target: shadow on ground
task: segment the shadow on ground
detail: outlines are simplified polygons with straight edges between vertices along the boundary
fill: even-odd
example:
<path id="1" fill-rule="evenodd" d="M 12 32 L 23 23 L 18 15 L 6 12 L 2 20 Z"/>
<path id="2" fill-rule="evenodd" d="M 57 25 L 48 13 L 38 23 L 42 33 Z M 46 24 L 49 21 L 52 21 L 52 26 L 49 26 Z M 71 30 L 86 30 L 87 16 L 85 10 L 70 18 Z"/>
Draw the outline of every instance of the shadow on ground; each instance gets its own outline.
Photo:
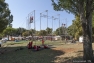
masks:
<path id="1" fill-rule="evenodd" d="M 3 48 L 4 49 L 0 48 L 0 51 L 2 51 L 0 55 L 0 63 L 54 63 L 54 60 L 58 59 L 57 58 L 57 56 L 59 56 L 65 53 L 62 51 L 50 49 L 45 49 L 38 51 L 33 51 L 29 49 L 28 50 L 26 46 L 22 46 L 24 47 L 21 46 L 19 47 L 6 47 L 5 49 Z"/>
<path id="2" fill-rule="evenodd" d="M 77 51 L 79 52 L 75 52 L 79 54 L 76 56 L 78 57 L 66 57 L 59 59 L 62 60 L 58 63 L 87 63 L 84 59 L 83 61 L 83 56 L 82 56 L 78 53 L 82 53 L 84 52 L 82 51 Z M 94 63 L 94 61 L 90 62 L 92 61 L 88 61 L 88 63 L 93 63 Z M 93 55 L 94 55 L 94 49 L 93 51 Z M 94 58 L 94 57 L 93 57 L 93 58 Z"/>

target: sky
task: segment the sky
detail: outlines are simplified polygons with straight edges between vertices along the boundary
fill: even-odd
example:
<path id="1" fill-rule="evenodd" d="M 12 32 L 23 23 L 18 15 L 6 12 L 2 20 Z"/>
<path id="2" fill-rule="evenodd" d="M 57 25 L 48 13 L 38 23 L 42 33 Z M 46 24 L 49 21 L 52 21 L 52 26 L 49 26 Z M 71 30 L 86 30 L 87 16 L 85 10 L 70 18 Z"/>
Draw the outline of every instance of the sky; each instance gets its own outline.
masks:
<path id="1" fill-rule="evenodd" d="M 33 16 L 35 19 L 35 28 L 36 30 L 40 30 L 40 17 L 41 18 L 41 30 L 44 29 L 48 28 L 47 27 L 47 17 L 41 17 L 40 16 L 40 12 L 42 15 L 47 15 L 46 9 L 47 11 L 48 9 L 48 27 L 52 28 L 52 16 L 55 18 L 59 18 L 55 20 L 53 20 L 53 28 L 54 30 L 59 27 L 59 26 L 62 26 L 62 22 L 64 24 L 66 24 L 66 27 L 70 26 L 72 24 L 72 20 L 76 17 L 72 14 L 70 14 L 65 11 L 55 11 L 53 8 L 51 0 L 6 0 L 6 4 L 7 2 L 9 4 L 9 8 L 11 12 L 11 13 L 13 16 L 13 23 L 12 21 L 13 28 L 19 28 L 20 27 L 28 29 L 34 29 L 34 20 L 33 23 L 29 24 L 27 18 L 28 20 L 28 16 Z M 34 13 L 34 9 L 35 11 L 35 16 Z M 60 14 L 60 17 L 57 15 Z M 60 25 L 59 24 L 59 19 L 60 21 Z M 29 25 L 31 26 L 28 26 Z"/>

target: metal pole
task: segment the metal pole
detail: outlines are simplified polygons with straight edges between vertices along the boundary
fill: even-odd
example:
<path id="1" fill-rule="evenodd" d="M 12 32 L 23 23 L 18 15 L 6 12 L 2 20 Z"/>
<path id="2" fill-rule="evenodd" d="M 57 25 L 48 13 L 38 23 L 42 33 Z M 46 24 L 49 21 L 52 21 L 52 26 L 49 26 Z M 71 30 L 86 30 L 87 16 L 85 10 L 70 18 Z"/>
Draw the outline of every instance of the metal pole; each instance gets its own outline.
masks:
<path id="1" fill-rule="evenodd" d="M 30 24 L 30 19 L 29 21 L 30 17 L 29 19 L 29 13 L 28 16 L 28 36 L 29 36 Z"/>
<path id="2" fill-rule="evenodd" d="M 66 37 L 67 35 L 67 17 L 66 19 Z"/>
<path id="3" fill-rule="evenodd" d="M 48 10 L 46 10 L 47 14 L 47 29 L 48 27 Z M 48 31 L 47 32 L 48 34 Z"/>
<path id="4" fill-rule="evenodd" d="M 53 15 L 52 17 L 52 37 L 53 37 Z M 53 39 L 53 38 L 52 38 L 52 39 Z"/>
<path id="5" fill-rule="evenodd" d="M 35 24 L 35 9 L 34 12 L 34 31 L 36 29 Z"/>
<path id="6" fill-rule="evenodd" d="M 26 17 L 26 30 L 28 27 L 28 17 Z"/>
<path id="7" fill-rule="evenodd" d="M 36 34 L 36 30 L 35 23 L 35 9 L 34 11 L 34 30 L 35 30 L 34 34 Z M 36 45 L 36 41 L 34 36 L 35 45 Z"/>
<path id="8" fill-rule="evenodd" d="M 48 10 L 46 10 L 47 14 L 47 29 L 48 27 Z M 47 30 L 47 34 L 48 36 L 48 32 Z M 48 44 L 49 46 L 49 42 L 48 40 Z"/>
<path id="9" fill-rule="evenodd" d="M 64 27 L 65 27 L 64 31 L 65 29 L 65 45 L 66 43 L 66 23 Z"/>
<path id="10" fill-rule="evenodd" d="M 60 34 L 60 13 L 59 15 L 59 36 Z"/>
<path id="11" fill-rule="evenodd" d="M 41 30 L 41 12 L 40 14 L 40 32 Z"/>
<path id="12" fill-rule="evenodd" d="M 60 13 L 59 16 L 59 37 L 61 33 L 60 32 Z M 61 41 L 61 37 L 59 40 Z"/>
<path id="13" fill-rule="evenodd" d="M 65 28 L 66 26 L 65 30 L 66 40 L 67 43 L 67 17 L 66 19 L 66 25 Z"/>

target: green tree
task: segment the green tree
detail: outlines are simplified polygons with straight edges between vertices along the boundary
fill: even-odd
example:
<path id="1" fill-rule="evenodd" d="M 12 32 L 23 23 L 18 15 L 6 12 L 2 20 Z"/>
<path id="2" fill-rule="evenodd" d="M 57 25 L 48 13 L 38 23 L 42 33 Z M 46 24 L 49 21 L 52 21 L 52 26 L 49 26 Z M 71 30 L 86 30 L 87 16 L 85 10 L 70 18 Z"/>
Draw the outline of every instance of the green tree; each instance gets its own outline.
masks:
<path id="1" fill-rule="evenodd" d="M 13 15 L 10 15 L 9 17 L 8 26 L 11 27 L 12 27 L 12 24 L 11 24 L 13 20 Z"/>
<path id="2" fill-rule="evenodd" d="M 0 33 L 0 38 L 4 37 L 4 34 L 2 33 Z"/>
<path id="3" fill-rule="evenodd" d="M 47 31 L 47 35 L 51 34 L 52 32 L 52 28 L 49 28 L 49 27 L 45 30 Z"/>
<path id="4" fill-rule="evenodd" d="M 34 29 L 29 30 L 31 31 L 31 34 L 36 34 L 36 30 Z"/>
<path id="5" fill-rule="evenodd" d="M 10 16 L 13 16 L 9 14 L 11 13 L 8 6 L 8 4 L 4 1 L 6 0 L 0 0 L 0 32 L 2 32 L 7 26 L 10 20 L 10 18 L 9 20 Z"/>
<path id="6" fill-rule="evenodd" d="M 16 36 L 17 36 L 21 35 L 22 37 L 22 32 L 23 34 L 26 30 L 27 29 L 23 28 L 20 27 L 16 29 L 15 37 Z"/>
<path id="7" fill-rule="evenodd" d="M 52 0 L 52 4 L 54 8 L 54 10 L 61 11 L 65 10 L 66 11 L 72 13 L 76 15 L 79 15 L 80 16 L 80 20 L 82 25 L 83 35 L 84 38 L 83 43 L 83 51 L 84 49 L 83 55 L 83 59 L 86 60 L 87 63 L 88 63 L 88 59 L 89 60 L 93 61 L 93 57 L 92 42 L 92 15 L 94 8 L 94 0 L 58 0 L 56 1 Z"/>
<path id="8" fill-rule="evenodd" d="M 39 36 L 46 36 L 47 35 L 47 31 L 46 30 L 42 30 L 39 32 Z"/>
<path id="9" fill-rule="evenodd" d="M 7 27 L 3 32 L 3 33 L 5 36 L 8 35 L 8 39 L 9 41 L 9 36 L 12 36 L 15 31 L 15 29 L 10 27 Z"/>
<path id="10" fill-rule="evenodd" d="M 36 31 L 36 35 L 39 36 L 39 32 L 41 31 Z"/>
<path id="11" fill-rule="evenodd" d="M 73 28 L 74 38 L 78 39 L 80 35 L 81 37 L 82 35 L 82 30 L 80 18 L 79 16 L 75 16 L 75 19 L 73 21 L 73 25 L 72 23 Z"/>
<path id="12" fill-rule="evenodd" d="M 73 25 L 70 25 L 68 28 L 68 34 L 74 37 L 75 33 L 75 30 L 73 29 L 75 29 Z"/>
<path id="13" fill-rule="evenodd" d="M 22 36 L 26 36 L 24 37 L 29 36 L 29 31 L 26 31 L 22 33 Z"/>
<path id="14" fill-rule="evenodd" d="M 82 33 L 82 29 L 81 25 L 80 16 L 75 16 L 75 20 L 74 18 L 72 25 L 71 24 L 68 28 L 68 34 L 78 39 L 80 35 L 81 37 Z M 92 31 L 94 37 L 94 19 L 93 17 L 92 19 Z M 93 16 L 94 18 L 94 13 L 93 12 Z"/>
<path id="15" fill-rule="evenodd" d="M 67 31 L 67 28 L 63 26 L 61 27 L 56 29 L 55 34 L 58 35 L 65 35 Z"/>

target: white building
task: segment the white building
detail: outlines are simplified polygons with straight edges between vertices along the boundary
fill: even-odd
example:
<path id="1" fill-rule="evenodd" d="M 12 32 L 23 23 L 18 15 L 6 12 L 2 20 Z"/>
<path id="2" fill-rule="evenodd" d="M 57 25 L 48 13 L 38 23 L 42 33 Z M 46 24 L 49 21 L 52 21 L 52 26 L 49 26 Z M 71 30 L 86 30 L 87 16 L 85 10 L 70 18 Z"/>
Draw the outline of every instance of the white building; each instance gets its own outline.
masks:
<path id="1" fill-rule="evenodd" d="M 61 37 L 59 36 L 54 36 L 54 40 L 60 40 Z"/>
<path id="2" fill-rule="evenodd" d="M 83 36 L 80 36 L 79 38 L 79 42 L 81 42 L 82 44 L 83 40 Z"/>

